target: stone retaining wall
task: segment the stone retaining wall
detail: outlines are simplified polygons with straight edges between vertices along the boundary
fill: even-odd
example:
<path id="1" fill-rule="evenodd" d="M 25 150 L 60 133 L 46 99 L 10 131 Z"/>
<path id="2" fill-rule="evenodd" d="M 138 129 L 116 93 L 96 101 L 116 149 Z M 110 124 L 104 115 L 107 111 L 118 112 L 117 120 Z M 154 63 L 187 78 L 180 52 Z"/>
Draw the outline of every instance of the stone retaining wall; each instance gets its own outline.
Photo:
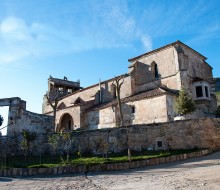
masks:
<path id="1" fill-rule="evenodd" d="M 111 171 L 115 171 L 131 169 L 144 167 L 167 163 L 172 162 L 189 159 L 190 158 L 202 156 L 212 153 L 212 150 L 202 150 L 200 151 L 178 155 L 166 156 L 168 157 L 153 158 L 144 160 L 128 162 L 120 163 L 113 163 L 97 164 L 88 166 L 84 165 L 79 165 L 63 166 L 51 168 L 19 168 L 1 169 L 0 172 L 0 176 L 5 177 L 27 176 L 42 175 L 53 175 L 72 174 L 90 172 Z"/>
<path id="2" fill-rule="evenodd" d="M 140 151 L 148 149 L 161 150 L 167 150 L 192 149 L 196 148 L 203 149 L 211 149 L 220 150 L 220 118 L 202 118 L 200 119 L 194 119 L 175 121 L 162 123 L 146 124 L 134 125 L 126 127 L 115 128 L 95 130 L 85 131 L 81 132 L 77 131 L 71 134 L 74 144 L 73 142 L 72 152 L 77 151 L 80 145 L 80 152 L 89 151 L 95 154 L 103 154 L 103 147 L 108 147 L 108 152 L 115 152 L 115 153 L 123 151 L 127 149 L 127 143 L 132 150 Z"/>

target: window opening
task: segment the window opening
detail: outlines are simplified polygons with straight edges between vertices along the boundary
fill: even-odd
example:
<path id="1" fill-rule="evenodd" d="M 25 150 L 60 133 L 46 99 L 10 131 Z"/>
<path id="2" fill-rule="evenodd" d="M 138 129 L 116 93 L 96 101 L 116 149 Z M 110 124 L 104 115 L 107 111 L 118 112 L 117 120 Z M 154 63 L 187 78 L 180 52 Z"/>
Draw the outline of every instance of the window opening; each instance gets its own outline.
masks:
<path id="1" fill-rule="evenodd" d="M 203 97 L 202 86 L 196 86 L 196 96 L 199 97 Z"/>
<path id="2" fill-rule="evenodd" d="M 72 89 L 68 89 L 68 93 L 72 93 Z"/>
<path id="3" fill-rule="evenodd" d="M 135 106 L 131 106 L 131 113 L 135 113 Z"/>
<path id="4" fill-rule="evenodd" d="M 161 141 L 157 141 L 157 146 L 158 148 L 162 148 L 163 146 L 163 142 Z"/>
<path id="5" fill-rule="evenodd" d="M 208 88 L 209 87 L 205 86 L 205 91 L 206 97 L 209 97 L 209 93 Z"/>
<path id="6" fill-rule="evenodd" d="M 112 98 L 115 99 L 117 97 L 116 90 L 115 86 L 112 85 Z"/>
<path id="7" fill-rule="evenodd" d="M 158 79 L 159 78 L 158 67 L 156 63 L 154 66 L 154 74 L 156 79 Z"/>
<path id="8" fill-rule="evenodd" d="M 71 130 L 71 120 L 69 120 L 68 123 L 68 129 Z"/>

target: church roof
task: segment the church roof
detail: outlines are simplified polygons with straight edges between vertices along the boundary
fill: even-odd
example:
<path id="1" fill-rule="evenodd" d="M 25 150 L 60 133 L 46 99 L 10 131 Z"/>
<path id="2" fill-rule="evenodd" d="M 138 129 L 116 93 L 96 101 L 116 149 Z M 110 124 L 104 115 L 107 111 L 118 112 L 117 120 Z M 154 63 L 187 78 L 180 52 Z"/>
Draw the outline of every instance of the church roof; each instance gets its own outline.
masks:
<path id="1" fill-rule="evenodd" d="M 207 58 L 201 54 L 185 44 L 178 40 L 177 41 L 161 47 L 151 51 L 135 57 L 128 59 L 129 62 L 133 62 L 138 59 L 144 57 L 148 56 L 149 55 L 153 54 L 169 47 L 171 47 L 177 45 L 183 45 L 191 50 L 195 53 L 204 58 L 205 61 Z"/>
<path id="2" fill-rule="evenodd" d="M 132 101 L 135 101 L 143 99 L 150 98 L 166 94 L 175 95 L 173 96 L 177 95 L 177 91 L 174 91 L 170 89 L 162 87 L 160 87 L 148 91 L 142 92 L 138 94 L 134 95 L 124 98 L 121 99 L 121 102 L 124 103 Z M 115 99 L 114 101 L 106 103 L 98 104 L 100 105 L 95 105 L 86 110 L 89 111 L 93 111 L 102 109 L 106 108 L 110 106 L 115 106 L 117 105 L 117 101 Z"/>

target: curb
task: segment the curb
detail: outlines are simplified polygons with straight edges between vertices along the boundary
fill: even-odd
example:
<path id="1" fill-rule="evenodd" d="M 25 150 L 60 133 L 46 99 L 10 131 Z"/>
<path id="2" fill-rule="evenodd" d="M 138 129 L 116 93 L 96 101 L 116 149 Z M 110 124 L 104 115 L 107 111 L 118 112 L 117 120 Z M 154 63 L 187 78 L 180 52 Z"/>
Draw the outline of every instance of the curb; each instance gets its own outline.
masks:
<path id="1" fill-rule="evenodd" d="M 148 166 L 152 166 L 167 163 L 179 161 L 184 160 L 191 158 L 204 156 L 213 153 L 213 151 L 208 149 L 204 150 L 203 150 L 195 152 L 177 155 L 173 155 L 166 157 L 153 158 L 144 160 L 135 161 L 119 163 L 107 163 L 103 164 L 87 165 L 89 166 L 83 165 L 78 165 L 62 166 L 51 168 L 18 168 L 0 169 L 0 176 L 3 177 L 14 177 L 25 176 L 46 175 L 58 175 L 67 174 L 86 173 L 91 172 L 112 171 L 117 171 L 131 169 L 139 168 Z"/>

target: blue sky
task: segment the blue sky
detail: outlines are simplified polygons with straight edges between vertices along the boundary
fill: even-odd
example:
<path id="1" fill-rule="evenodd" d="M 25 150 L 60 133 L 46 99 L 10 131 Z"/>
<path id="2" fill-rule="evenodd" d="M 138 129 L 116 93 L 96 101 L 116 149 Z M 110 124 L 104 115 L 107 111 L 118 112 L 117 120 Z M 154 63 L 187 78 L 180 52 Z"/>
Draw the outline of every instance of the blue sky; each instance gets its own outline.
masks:
<path id="1" fill-rule="evenodd" d="M 153 0 L 84 0 L 80 1 L 76 0 L 1 0 L 0 5 L 1 9 L 0 14 L 0 79 L 1 83 L 0 98 L 15 97 L 20 97 L 27 102 L 27 109 L 31 111 L 41 113 L 42 98 L 47 89 L 47 80 L 50 75 L 60 78 L 67 76 L 69 80 L 80 80 L 83 87 L 98 83 L 99 79 L 105 80 L 127 72 L 128 59 L 172 42 L 179 40 L 193 48 L 208 58 L 207 62 L 213 67 L 213 72 L 214 76 L 220 76 L 219 56 L 220 48 L 220 1 L 216 0 L 201 0 L 197 1 L 185 0 L 161 0 L 157 1 Z M 6 120 L 7 108 L 0 108 L 0 112 Z"/>

